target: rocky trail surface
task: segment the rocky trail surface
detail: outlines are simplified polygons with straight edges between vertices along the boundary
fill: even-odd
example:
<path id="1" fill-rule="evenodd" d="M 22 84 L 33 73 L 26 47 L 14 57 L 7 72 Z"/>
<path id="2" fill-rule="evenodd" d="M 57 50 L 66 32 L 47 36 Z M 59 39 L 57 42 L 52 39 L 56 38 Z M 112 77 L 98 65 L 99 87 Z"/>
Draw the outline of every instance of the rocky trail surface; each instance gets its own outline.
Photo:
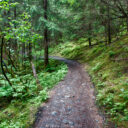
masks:
<path id="1" fill-rule="evenodd" d="M 102 116 L 100 116 L 97 108 L 95 104 L 95 99 L 93 86 L 90 80 L 90 78 L 88 74 L 85 70 L 82 65 L 75 61 L 69 60 L 63 58 L 57 57 L 53 57 L 51 58 L 58 60 L 63 61 L 68 64 L 69 69 L 68 73 L 63 81 L 62 81 L 52 90 L 50 94 L 50 98 L 47 103 L 43 104 L 39 111 L 38 111 L 36 120 L 33 126 L 33 128 L 103 128 L 103 120 Z"/>

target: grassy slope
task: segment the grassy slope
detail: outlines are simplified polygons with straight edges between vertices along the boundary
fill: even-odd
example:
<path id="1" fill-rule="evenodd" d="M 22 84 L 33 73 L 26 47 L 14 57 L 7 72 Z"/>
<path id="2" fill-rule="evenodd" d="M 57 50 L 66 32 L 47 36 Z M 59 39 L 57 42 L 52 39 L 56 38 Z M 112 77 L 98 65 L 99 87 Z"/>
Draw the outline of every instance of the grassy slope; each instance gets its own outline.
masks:
<path id="1" fill-rule="evenodd" d="M 110 116 L 109 120 L 113 122 L 118 126 L 126 128 L 128 125 L 128 60 L 125 60 L 126 58 L 128 59 L 128 37 L 124 36 L 109 46 L 107 46 L 101 45 L 90 48 L 87 47 L 87 42 L 82 41 L 74 42 L 67 43 L 58 45 L 54 51 L 56 51 L 52 53 L 59 55 L 72 59 L 76 59 L 83 63 L 88 63 L 88 69 L 89 73 L 91 76 L 96 88 L 97 92 L 97 102 L 106 113 Z"/>

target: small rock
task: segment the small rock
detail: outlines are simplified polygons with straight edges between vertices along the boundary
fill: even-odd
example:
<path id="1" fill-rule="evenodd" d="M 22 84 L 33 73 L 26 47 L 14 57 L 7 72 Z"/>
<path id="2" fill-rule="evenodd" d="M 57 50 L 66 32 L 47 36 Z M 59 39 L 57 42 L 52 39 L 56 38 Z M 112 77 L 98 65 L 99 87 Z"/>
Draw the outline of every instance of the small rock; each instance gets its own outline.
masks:
<path id="1" fill-rule="evenodd" d="M 93 95 L 92 99 L 95 100 L 95 97 Z"/>
<path id="2" fill-rule="evenodd" d="M 68 95 L 66 96 L 65 97 L 65 98 L 69 98 L 72 97 Z"/>
<path id="3" fill-rule="evenodd" d="M 64 119 L 62 122 L 65 124 L 68 124 L 68 120 Z"/>
<path id="4" fill-rule="evenodd" d="M 60 100 L 60 102 L 64 102 L 64 100 Z"/>
<path id="5" fill-rule="evenodd" d="M 70 111 L 73 109 L 70 107 L 68 107 L 67 110 Z"/>
<path id="6" fill-rule="evenodd" d="M 57 114 L 57 112 L 55 111 L 51 113 L 53 114 L 51 115 L 56 116 Z"/>
<path id="7" fill-rule="evenodd" d="M 96 120 L 96 122 L 99 122 L 99 120 Z"/>
<path id="8" fill-rule="evenodd" d="M 63 121 L 64 124 L 70 124 L 68 125 L 73 126 L 74 124 L 74 122 L 66 120 L 65 118 Z"/>
<path id="9" fill-rule="evenodd" d="M 75 122 L 70 121 L 69 120 L 69 125 L 72 125 L 73 127 L 74 123 Z"/>

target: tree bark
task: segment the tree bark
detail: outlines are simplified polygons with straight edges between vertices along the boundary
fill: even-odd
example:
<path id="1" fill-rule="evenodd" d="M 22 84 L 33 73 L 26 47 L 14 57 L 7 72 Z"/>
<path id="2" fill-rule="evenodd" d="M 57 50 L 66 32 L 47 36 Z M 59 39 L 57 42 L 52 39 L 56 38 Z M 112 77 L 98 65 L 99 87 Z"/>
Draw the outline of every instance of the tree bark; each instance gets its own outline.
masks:
<path id="1" fill-rule="evenodd" d="M 5 72 L 3 65 L 3 51 L 4 41 L 4 37 L 2 37 L 1 48 L 1 66 L 2 72 L 5 78 L 8 82 L 11 87 L 12 85 L 10 81 Z"/>
<path id="2" fill-rule="evenodd" d="M 14 18 L 16 21 L 17 15 L 17 9 L 15 5 L 14 10 Z M 17 49 L 17 40 L 15 38 L 14 43 L 15 41 L 15 47 L 14 45 L 16 51 Z M 14 24 L 15 30 L 16 28 L 16 24 Z"/>
<path id="3" fill-rule="evenodd" d="M 33 44 L 29 43 L 29 57 L 30 63 L 32 60 L 32 45 Z"/>
<path id="4" fill-rule="evenodd" d="M 91 44 L 91 38 L 89 37 L 88 39 L 89 43 L 89 47 L 93 46 Z"/>
<path id="5" fill-rule="evenodd" d="M 38 90 L 42 90 L 42 85 L 41 87 L 40 82 L 37 75 L 36 70 L 36 69 L 33 62 L 31 61 L 32 68 L 33 74 L 34 78 L 35 76 L 37 86 L 38 88 Z"/>
<path id="6" fill-rule="evenodd" d="M 89 43 L 89 47 L 91 47 L 92 46 L 91 41 L 91 33 L 92 35 L 91 31 L 92 27 L 91 23 L 89 23 L 89 38 L 88 39 Z"/>
<path id="7" fill-rule="evenodd" d="M 127 2 L 127 15 L 126 19 L 127 31 L 128 33 L 128 0 Z"/>
<path id="8" fill-rule="evenodd" d="M 107 8 L 108 8 L 108 43 L 111 44 L 111 28 L 110 15 L 110 9 L 109 4 Z"/>
<path id="9" fill-rule="evenodd" d="M 128 31 L 128 16 L 126 19 L 127 29 L 127 33 Z"/>
<path id="10" fill-rule="evenodd" d="M 45 23 L 44 36 L 44 52 L 45 50 L 44 55 L 44 60 L 45 68 L 47 66 L 49 62 L 47 61 L 49 61 L 48 58 L 48 31 L 47 26 Z M 44 0 L 44 18 L 47 22 L 48 17 L 47 19 L 47 9 L 48 1 L 46 0 Z"/>
<path id="11" fill-rule="evenodd" d="M 12 65 L 15 69 L 17 72 L 17 69 L 11 57 L 11 52 L 9 48 L 9 52 L 8 56 L 10 61 Z"/>
<path id="12" fill-rule="evenodd" d="M 25 49 L 26 51 L 25 43 L 23 43 L 22 46 L 22 58 L 24 62 L 25 56 Z"/>

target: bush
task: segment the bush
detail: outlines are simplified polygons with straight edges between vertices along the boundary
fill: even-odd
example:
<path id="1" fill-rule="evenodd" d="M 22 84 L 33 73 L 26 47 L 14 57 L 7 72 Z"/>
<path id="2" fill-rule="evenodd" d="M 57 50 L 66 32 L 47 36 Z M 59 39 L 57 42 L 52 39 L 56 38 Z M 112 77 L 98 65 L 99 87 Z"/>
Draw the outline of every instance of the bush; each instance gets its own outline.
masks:
<path id="1" fill-rule="evenodd" d="M 13 84 L 13 88 L 17 89 L 16 90 L 16 92 L 8 85 L 7 84 L 4 86 L 0 87 L 0 96 L 3 103 L 3 105 L 1 101 L 0 108 L 1 106 L 0 115 L 0 128 L 28 128 L 32 124 L 34 120 L 34 116 L 37 111 L 37 109 L 40 105 L 40 104 L 48 99 L 48 90 L 50 89 L 61 80 L 63 79 L 67 72 L 68 71 L 67 66 L 66 64 L 57 61 L 51 60 L 50 59 L 50 64 L 47 69 L 44 69 L 42 65 L 44 61 L 38 62 L 36 68 L 41 70 L 38 71 L 38 78 L 42 87 L 42 89 L 38 90 L 38 94 L 37 91 L 37 87 L 35 79 L 30 72 L 28 73 L 29 72 L 25 73 L 28 75 L 22 75 L 22 73 L 26 72 L 25 70 L 16 78 L 11 79 L 11 81 Z M 11 99 L 11 102 L 5 102 L 5 97 L 8 98 L 13 97 L 13 99 Z"/>
<path id="2" fill-rule="evenodd" d="M 110 58 L 115 56 L 117 54 L 113 51 L 109 51 L 109 56 Z"/>

